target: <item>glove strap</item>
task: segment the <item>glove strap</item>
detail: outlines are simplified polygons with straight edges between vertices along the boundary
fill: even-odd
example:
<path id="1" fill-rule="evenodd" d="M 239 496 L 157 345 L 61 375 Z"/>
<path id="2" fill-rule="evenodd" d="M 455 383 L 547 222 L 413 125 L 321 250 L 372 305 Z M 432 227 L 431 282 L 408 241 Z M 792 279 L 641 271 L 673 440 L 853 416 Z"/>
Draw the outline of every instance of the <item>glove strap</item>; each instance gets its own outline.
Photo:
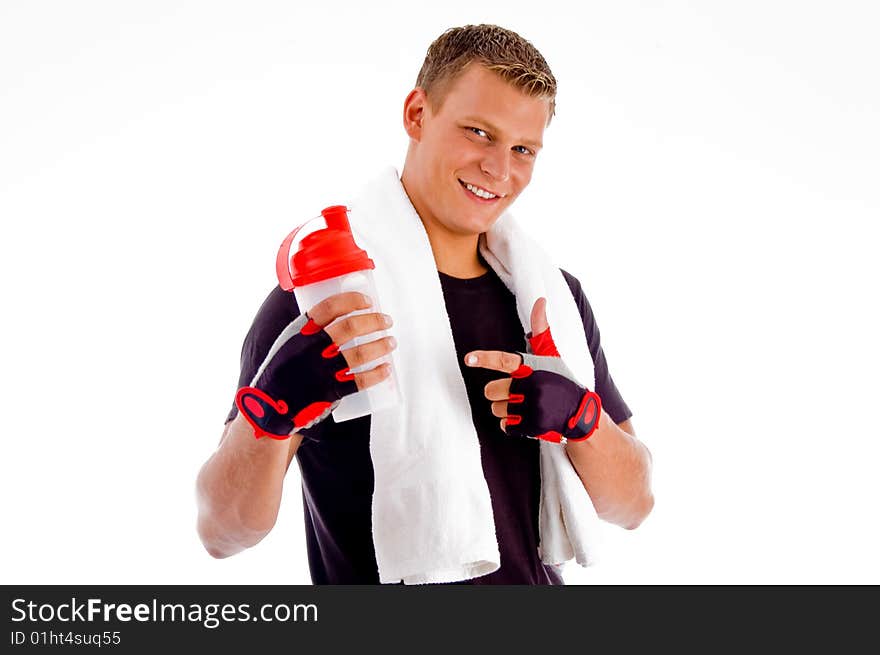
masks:
<path id="1" fill-rule="evenodd" d="M 566 438 L 571 441 L 580 442 L 587 440 L 595 432 L 598 427 L 599 421 L 601 414 L 601 398 L 594 392 L 587 389 L 579 405 L 577 412 L 571 417 L 567 423 Z"/>
<path id="2" fill-rule="evenodd" d="M 268 424 L 278 424 L 276 419 L 287 414 L 289 409 L 285 400 L 275 400 L 258 388 L 252 387 L 241 387 L 236 394 L 235 401 L 240 413 L 254 429 L 254 437 L 258 439 L 264 436 L 279 440 L 288 439 L 289 434 L 279 434 L 269 431 Z"/>
<path id="3" fill-rule="evenodd" d="M 566 425 L 565 435 L 555 431 L 549 431 L 534 437 L 543 440 L 564 445 L 568 442 L 584 442 L 597 430 L 601 411 L 601 398 L 592 391 L 586 390 L 576 413 L 569 420 Z"/>

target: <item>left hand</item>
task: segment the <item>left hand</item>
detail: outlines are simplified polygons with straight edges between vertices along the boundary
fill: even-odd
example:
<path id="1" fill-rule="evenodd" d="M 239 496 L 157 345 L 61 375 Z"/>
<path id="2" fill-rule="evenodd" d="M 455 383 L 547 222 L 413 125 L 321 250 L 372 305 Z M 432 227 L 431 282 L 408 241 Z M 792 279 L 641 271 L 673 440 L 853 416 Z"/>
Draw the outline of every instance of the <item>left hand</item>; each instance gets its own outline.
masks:
<path id="1" fill-rule="evenodd" d="M 492 402 L 491 409 L 494 416 L 501 418 L 500 427 L 505 433 L 563 443 L 568 440 L 586 440 L 596 428 L 601 411 L 599 396 L 580 385 L 570 377 L 557 371 L 567 371 L 552 340 L 546 315 L 546 299 L 540 298 L 535 302 L 530 316 L 531 332 L 528 337 L 532 352 L 539 357 L 528 356 L 529 362 L 537 365 L 542 360 L 557 360 L 543 370 L 535 370 L 534 366 L 524 365 L 523 354 L 498 351 L 473 351 L 465 355 L 465 364 L 507 373 L 512 376 L 489 382 L 484 389 L 484 396 Z M 510 404 L 517 405 L 518 414 L 508 414 Z M 515 393 L 510 392 L 515 379 Z"/>

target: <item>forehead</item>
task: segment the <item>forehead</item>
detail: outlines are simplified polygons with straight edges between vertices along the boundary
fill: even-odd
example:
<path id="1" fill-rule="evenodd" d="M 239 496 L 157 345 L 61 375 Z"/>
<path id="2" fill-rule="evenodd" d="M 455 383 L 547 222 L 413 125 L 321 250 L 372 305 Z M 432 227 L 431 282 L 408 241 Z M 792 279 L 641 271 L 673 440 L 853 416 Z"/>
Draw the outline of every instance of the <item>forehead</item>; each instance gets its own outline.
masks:
<path id="1" fill-rule="evenodd" d="M 504 80 L 497 74 L 478 64 L 471 64 L 449 85 L 437 115 L 454 120 L 469 118 L 481 119 L 507 132 L 512 136 L 540 142 L 545 127 L 549 118 L 549 100 L 542 98 L 530 97 Z"/>

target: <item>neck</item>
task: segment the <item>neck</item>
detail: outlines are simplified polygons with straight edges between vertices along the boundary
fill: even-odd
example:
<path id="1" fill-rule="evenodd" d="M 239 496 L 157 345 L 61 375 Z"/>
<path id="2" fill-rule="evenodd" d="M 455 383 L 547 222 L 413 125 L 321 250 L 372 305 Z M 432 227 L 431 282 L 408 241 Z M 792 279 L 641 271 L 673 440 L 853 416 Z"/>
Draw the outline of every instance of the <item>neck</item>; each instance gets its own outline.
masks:
<path id="1" fill-rule="evenodd" d="M 422 222 L 430 243 L 438 271 L 456 278 L 473 278 L 484 274 L 488 270 L 482 263 L 478 256 L 478 246 L 479 234 L 462 234 L 451 231 L 436 219 L 422 202 L 414 186 L 408 183 L 408 178 L 406 168 L 401 178 L 404 189 Z"/>
<path id="2" fill-rule="evenodd" d="M 478 257 L 478 241 L 479 235 L 452 235 L 442 229 L 429 228 L 430 222 L 423 219 L 438 271 L 457 278 L 472 278 L 481 276 L 488 270 L 482 263 Z"/>

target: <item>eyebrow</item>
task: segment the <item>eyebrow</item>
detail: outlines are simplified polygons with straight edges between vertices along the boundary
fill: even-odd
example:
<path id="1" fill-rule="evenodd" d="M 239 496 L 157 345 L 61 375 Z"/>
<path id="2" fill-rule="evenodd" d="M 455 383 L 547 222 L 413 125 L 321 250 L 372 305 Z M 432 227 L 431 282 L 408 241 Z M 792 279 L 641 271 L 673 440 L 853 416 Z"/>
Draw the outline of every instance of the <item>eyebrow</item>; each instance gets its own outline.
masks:
<path id="1" fill-rule="evenodd" d="M 485 119 L 474 116 L 467 116 L 462 120 L 466 122 L 479 123 L 490 129 L 488 130 L 495 133 L 500 133 L 503 131 Z M 542 149 L 544 145 L 540 142 L 527 139 L 517 139 L 521 144 L 537 149 Z"/>

